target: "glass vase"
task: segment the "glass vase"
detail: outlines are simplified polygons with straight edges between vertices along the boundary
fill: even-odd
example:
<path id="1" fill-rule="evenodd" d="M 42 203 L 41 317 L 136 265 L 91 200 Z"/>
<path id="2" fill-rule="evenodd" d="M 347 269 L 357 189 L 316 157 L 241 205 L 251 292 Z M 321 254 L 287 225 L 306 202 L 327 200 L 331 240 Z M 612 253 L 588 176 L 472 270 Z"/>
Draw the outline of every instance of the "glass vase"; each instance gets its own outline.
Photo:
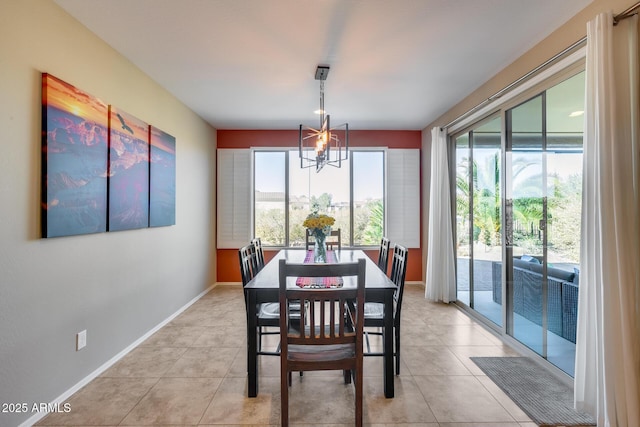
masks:
<path id="1" fill-rule="evenodd" d="M 314 252 L 314 263 L 326 263 L 326 236 L 322 233 L 317 233 L 315 237 Z"/>

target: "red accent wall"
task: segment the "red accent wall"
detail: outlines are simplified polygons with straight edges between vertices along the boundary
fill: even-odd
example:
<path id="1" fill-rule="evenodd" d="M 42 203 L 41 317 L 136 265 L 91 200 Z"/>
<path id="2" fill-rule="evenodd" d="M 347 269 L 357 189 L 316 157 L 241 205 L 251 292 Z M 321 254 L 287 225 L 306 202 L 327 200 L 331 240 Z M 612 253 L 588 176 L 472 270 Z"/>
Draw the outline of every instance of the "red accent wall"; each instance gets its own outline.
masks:
<path id="1" fill-rule="evenodd" d="M 293 147 L 298 146 L 299 130 L 217 130 L 217 148 L 240 148 L 263 147 Z M 401 148 L 421 148 L 421 131 L 393 131 L 383 130 L 379 131 L 361 130 L 349 130 L 349 145 L 355 147 L 378 147 Z"/>
<path id="2" fill-rule="evenodd" d="M 297 130 L 217 130 L 217 148 L 283 147 L 297 147 L 299 134 Z M 422 137 L 421 131 L 367 130 L 349 130 L 349 143 L 351 147 L 369 147 L 408 148 L 421 149 Z M 217 282 L 241 282 L 237 249 L 217 249 Z M 422 281 L 424 276 L 422 262 L 422 248 L 410 248 L 406 277 L 406 281 Z M 365 251 L 370 258 L 377 262 L 378 253 L 376 249 L 371 251 Z M 276 252 L 265 249 L 265 261 L 270 260 Z M 421 223 L 421 234 L 423 228 Z"/>

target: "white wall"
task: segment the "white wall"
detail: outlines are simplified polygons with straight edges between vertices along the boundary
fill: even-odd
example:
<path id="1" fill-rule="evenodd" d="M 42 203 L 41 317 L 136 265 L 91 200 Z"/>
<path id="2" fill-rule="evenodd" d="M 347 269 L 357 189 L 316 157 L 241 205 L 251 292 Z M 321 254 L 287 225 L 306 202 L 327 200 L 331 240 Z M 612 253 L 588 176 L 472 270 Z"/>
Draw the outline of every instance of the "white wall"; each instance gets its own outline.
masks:
<path id="1" fill-rule="evenodd" d="M 50 0 L 0 0 L 0 402 L 51 402 L 210 286 L 215 278 L 215 253 L 213 249 L 215 220 L 215 130 L 62 10 Z M 47 72 L 175 136 L 177 149 L 177 201 L 175 226 L 50 239 L 40 239 L 41 72 Z M 0 426 L 13 426 L 22 423 L 33 414 L 0 414 Z M 84 328 L 88 334 L 88 346 L 79 352 L 75 352 L 75 334 Z"/>

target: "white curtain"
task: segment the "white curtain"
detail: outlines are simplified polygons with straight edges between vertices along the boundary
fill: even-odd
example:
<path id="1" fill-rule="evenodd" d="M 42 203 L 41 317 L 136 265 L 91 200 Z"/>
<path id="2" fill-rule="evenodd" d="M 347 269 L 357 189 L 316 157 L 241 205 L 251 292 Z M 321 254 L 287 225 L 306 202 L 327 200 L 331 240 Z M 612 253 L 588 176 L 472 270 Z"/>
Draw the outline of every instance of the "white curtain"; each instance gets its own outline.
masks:
<path id="1" fill-rule="evenodd" d="M 451 212 L 449 171 L 447 155 L 446 132 L 435 126 L 431 132 L 431 165 L 430 188 L 429 217 L 427 253 L 426 282 L 425 296 L 430 300 L 441 301 L 446 303 L 455 301 L 455 271 Z"/>
<path id="2" fill-rule="evenodd" d="M 637 16 L 622 21 L 614 29 L 612 13 L 600 14 L 588 23 L 587 34 L 584 164 L 581 262 L 575 372 L 575 408 L 592 414 L 597 420 L 598 426 L 627 427 L 640 427 L 640 249 L 638 179 L 639 154 L 638 149 L 638 71 Z"/>

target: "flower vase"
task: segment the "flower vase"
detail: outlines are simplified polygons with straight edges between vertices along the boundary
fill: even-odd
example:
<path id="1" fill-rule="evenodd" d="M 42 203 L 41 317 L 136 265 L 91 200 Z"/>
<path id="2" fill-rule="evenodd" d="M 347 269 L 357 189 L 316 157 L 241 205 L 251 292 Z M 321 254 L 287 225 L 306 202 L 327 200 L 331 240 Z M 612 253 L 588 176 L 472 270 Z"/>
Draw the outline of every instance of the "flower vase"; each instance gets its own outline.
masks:
<path id="1" fill-rule="evenodd" d="M 314 263 L 326 263 L 327 259 L 326 258 L 326 236 L 322 233 L 317 233 L 315 237 L 314 252 Z"/>

